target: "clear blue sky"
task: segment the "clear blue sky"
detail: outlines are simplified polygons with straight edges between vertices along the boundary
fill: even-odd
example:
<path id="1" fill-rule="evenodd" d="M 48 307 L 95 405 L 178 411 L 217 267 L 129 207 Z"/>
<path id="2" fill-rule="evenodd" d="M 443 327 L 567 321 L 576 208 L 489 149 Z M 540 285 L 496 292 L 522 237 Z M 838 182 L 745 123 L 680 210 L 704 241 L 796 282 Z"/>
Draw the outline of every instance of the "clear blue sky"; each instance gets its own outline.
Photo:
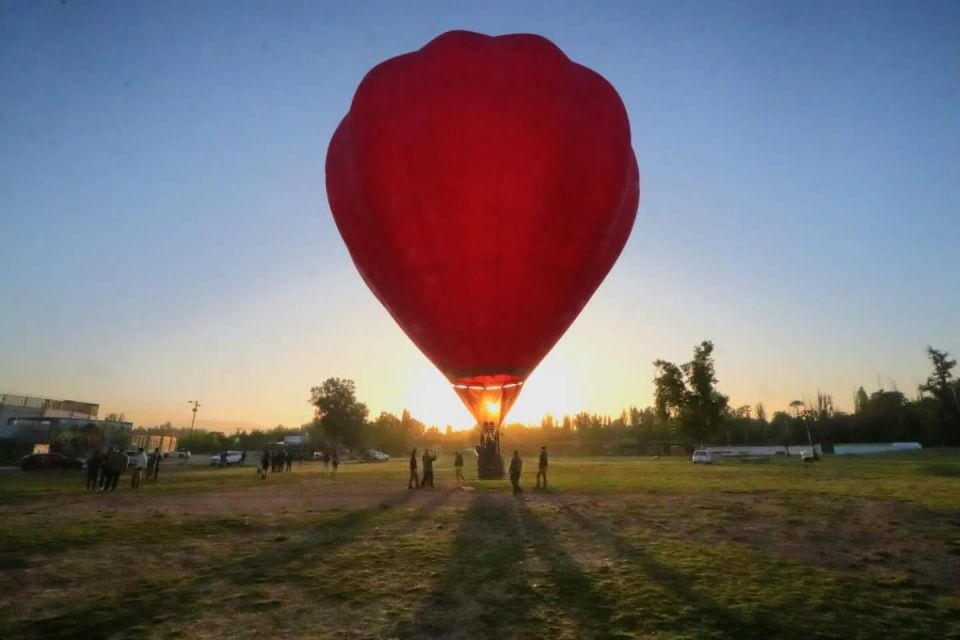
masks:
<path id="1" fill-rule="evenodd" d="M 373 411 L 411 408 L 428 422 L 466 424 L 470 418 L 359 280 L 332 222 L 324 193 L 323 164 L 327 143 L 365 71 L 386 58 L 417 48 L 441 32 L 459 27 L 488 33 L 533 32 L 549 37 L 573 59 L 602 73 L 620 91 L 629 112 L 641 174 L 641 204 L 637 224 L 622 258 L 582 316 L 532 378 L 512 417 L 532 420 L 546 411 L 590 410 L 615 413 L 628 404 L 649 404 L 653 359 L 685 360 L 700 339 L 715 340 L 720 386 L 736 405 L 764 401 L 772 411 L 821 388 L 847 407 L 857 385 L 913 390 L 926 374 L 925 345 L 960 351 L 960 2 L 876 2 L 436 3 L 206 2 L 69 1 L 0 3 L 0 389 L 94 401 L 141 424 L 189 421 L 188 398 L 203 401 L 199 424 L 220 427 L 301 423 L 309 418 L 308 388 L 330 376 L 353 376 Z"/>

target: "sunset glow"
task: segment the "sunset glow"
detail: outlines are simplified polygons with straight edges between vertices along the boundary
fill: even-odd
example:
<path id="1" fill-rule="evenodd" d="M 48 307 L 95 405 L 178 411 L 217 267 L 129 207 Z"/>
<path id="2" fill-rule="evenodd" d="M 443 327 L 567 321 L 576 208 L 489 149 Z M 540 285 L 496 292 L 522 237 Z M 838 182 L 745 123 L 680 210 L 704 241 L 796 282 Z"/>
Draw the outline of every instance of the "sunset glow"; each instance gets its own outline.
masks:
<path id="1" fill-rule="evenodd" d="M 525 424 L 582 411 L 611 415 L 652 402 L 653 360 L 688 360 L 692 346 L 705 338 L 715 342 L 718 386 L 734 406 L 763 402 L 771 413 L 822 389 L 849 411 L 856 387 L 913 390 L 928 376 L 927 343 L 957 353 L 960 297 L 943 293 L 944 276 L 960 266 L 953 238 L 960 234 L 958 149 L 943 132 L 955 130 L 956 83 L 949 83 L 958 40 L 933 28 L 899 39 L 883 39 L 884 21 L 857 49 L 844 29 L 865 29 L 858 19 L 814 42 L 791 30 L 795 22 L 732 9 L 723 30 L 702 15 L 674 22 L 630 2 L 600 28 L 594 11 L 585 25 L 551 6 L 503 11 L 468 6 L 423 20 L 399 4 L 380 6 L 375 30 L 366 12 L 348 13 L 333 30 L 323 2 L 305 5 L 299 20 L 248 20 L 237 4 L 158 14 L 123 2 L 107 12 L 78 3 L 12 3 L 7 11 L 39 12 L 8 38 L 0 69 L 7 100 L 0 101 L 0 182 L 3 228 L 15 240 L 0 257 L 0 293 L 20 311 L 0 314 L 0 391 L 100 402 L 102 413 L 122 413 L 137 425 L 190 425 L 189 398 L 202 400 L 196 426 L 224 430 L 300 425 L 312 419 L 309 389 L 330 377 L 351 378 L 372 414 L 408 411 L 427 424 L 468 429 L 475 421 L 444 377 L 403 333 L 361 280 L 328 210 L 322 157 L 360 81 L 372 66 L 456 26 L 488 33 L 534 32 L 550 38 L 575 60 L 603 72 L 624 98 L 642 176 L 643 197 L 634 230 L 619 260 L 571 328 L 530 375 L 506 420 Z M 39 88 L 41 78 L 67 78 L 55 93 Z M 175 47 L 154 35 L 159 27 L 181 34 Z M 129 25 L 104 36 L 101 22 Z M 70 14 L 63 28 L 44 12 Z"/>

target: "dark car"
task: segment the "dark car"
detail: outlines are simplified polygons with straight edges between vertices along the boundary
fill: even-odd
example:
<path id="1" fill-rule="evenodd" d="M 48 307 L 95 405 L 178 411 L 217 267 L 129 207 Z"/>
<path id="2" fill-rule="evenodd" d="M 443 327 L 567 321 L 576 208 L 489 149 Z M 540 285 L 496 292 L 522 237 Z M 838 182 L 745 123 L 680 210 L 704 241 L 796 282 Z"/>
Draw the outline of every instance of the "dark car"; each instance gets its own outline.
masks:
<path id="1" fill-rule="evenodd" d="M 21 469 L 25 471 L 41 469 L 57 468 L 58 469 L 83 469 L 85 465 L 83 460 L 70 457 L 55 453 L 45 453 L 41 454 L 32 454 L 22 457 L 19 462 Z"/>

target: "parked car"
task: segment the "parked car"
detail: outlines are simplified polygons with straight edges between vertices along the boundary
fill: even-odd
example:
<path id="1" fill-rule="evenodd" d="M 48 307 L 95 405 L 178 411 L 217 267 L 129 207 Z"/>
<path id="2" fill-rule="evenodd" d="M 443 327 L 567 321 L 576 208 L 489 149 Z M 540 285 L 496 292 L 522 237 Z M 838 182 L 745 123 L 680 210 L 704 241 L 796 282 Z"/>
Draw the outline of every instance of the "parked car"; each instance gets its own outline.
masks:
<path id="1" fill-rule="evenodd" d="M 695 450 L 692 456 L 692 462 L 696 464 L 712 464 L 713 460 L 711 455 L 708 451 L 702 450 Z"/>
<path id="2" fill-rule="evenodd" d="M 362 455 L 360 459 L 363 462 L 387 462 L 390 458 L 389 454 L 378 450 L 368 449 Z"/>
<path id="3" fill-rule="evenodd" d="M 175 451 L 168 451 L 163 453 L 164 458 L 173 458 L 189 460 L 191 456 L 191 451 L 182 448 Z"/>
<path id="4" fill-rule="evenodd" d="M 29 454 L 22 457 L 19 461 L 20 468 L 24 471 L 55 468 L 58 469 L 83 469 L 85 466 L 85 462 L 79 459 L 70 457 L 55 453 L 44 453 L 40 454 Z"/>
<path id="5" fill-rule="evenodd" d="M 240 451 L 225 451 L 227 452 L 218 453 L 211 456 L 209 464 L 212 466 L 229 466 L 241 463 L 244 454 Z M 227 454 L 224 459 L 223 453 Z"/>

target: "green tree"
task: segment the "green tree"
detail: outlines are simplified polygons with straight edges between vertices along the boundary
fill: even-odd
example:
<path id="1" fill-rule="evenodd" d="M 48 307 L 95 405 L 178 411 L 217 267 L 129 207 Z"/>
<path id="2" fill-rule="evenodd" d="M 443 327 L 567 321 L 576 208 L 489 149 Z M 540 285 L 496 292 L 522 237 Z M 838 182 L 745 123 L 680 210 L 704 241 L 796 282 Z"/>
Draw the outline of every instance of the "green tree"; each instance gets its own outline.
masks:
<path id="1" fill-rule="evenodd" d="M 654 405 L 657 422 L 665 422 L 672 418 L 676 418 L 687 405 L 688 401 L 688 391 L 680 368 L 668 361 L 659 359 L 654 362 L 655 371 L 654 386 Z"/>
<path id="2" fill-rule="evenodd" d="M 704 341 L 695 348 L 693 360 L 681 366 L 686 378 L 689 389 L 687 410 L 689 414 L 685 420 L 688 432 L 696 440 L 705 441 L 717 435 L 722 425 L 728 402 L 728 397 L 718 392 L 714 387 L 717 381 L 712 354 L 714 347 L 712 342 Z"/>
<path id="3" fill-rule="evenodd" d="M 867 394 L 862 386 L 860 386 L 855 395 L 855 413 L 858 414 L 865 412 L 869 403 L 869 399 Z"/>
<path id="4" fill-rule="evenodd" d="M 357 400 L 356 395 L 355 383 L 350 379 L 329 378 L 319 386 L 311 388 L 310 404 L 315 408 L 315 423 L 320 427 L 324 438 L 351 447 L 360 444 L 369 411 L 366 405 Z"/>
<path id="5" fill-rule="evenodd" d="M 927 353 L 934 369 L 924 385 L 920 385 L 920 390 L 931 394 L 939 403 L 940 438 L 942 443 L 952 445 L 960 444 L 960 392 L 958 392 L 958 382 L 953 378 L 952 370 L 956 365 L 958 361 L 949 359 L 949 353 L 935 349 L 931 346 L 927 346 Z"/>
<path id="6" fill-rule="evenodd" d="M 767 427 L 768 423 L 766 410 L 762 402 L 758 402 L 755 406 L 756 419 L 759 424 L 762 436 L 762 444 L 766 445 L 768 443 L 767 436 Z"/>
<path id="7" fill-rule="evenodd" d="M 682 434 L 692 442 L 701 443 L 717 437 L 721 430 L 728 405 L 728 397 L 718 392 L 715 387 L 717 381 L 712 354 L 715 345 L 709 341 L 703 341 L 694 348 L 694 356 L 692 360 L 678 367 L 670 362 L 661 359 L 654 362 L 656 373 L 654 380 L 655 409 L 658 420 L 662 423 L 674 418 Z"/>

